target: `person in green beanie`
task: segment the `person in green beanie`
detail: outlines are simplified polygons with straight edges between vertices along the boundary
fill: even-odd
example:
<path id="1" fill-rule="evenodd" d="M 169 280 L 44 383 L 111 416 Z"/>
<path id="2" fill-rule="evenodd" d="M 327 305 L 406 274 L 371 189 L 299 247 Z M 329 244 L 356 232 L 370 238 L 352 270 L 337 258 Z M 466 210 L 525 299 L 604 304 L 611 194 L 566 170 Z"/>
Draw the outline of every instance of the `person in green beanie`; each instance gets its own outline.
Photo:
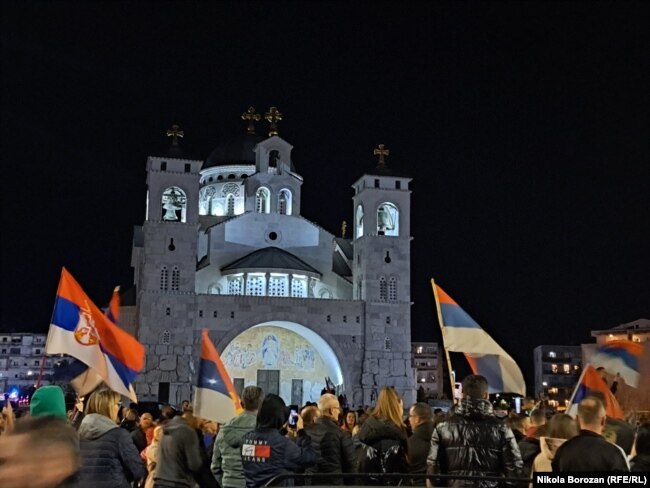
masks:
<path id="1" fill-rule="evenodd" d="M 33 394 L 30 404 L 30 413 L 32 417 L 53 416 L 65 422 L 67 421 L 67 413 L 65 403 L 64 392 L 59 386 L 53 385 L 39 387 Z"/>

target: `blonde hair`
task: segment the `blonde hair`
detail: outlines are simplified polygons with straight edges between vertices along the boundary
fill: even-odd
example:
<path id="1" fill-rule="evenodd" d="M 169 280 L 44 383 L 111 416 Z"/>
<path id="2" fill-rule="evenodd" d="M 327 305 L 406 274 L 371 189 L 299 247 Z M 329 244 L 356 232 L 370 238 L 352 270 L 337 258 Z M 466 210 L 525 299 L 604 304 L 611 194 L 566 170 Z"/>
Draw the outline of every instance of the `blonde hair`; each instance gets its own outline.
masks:
<path id="1" fill-rule="evenodd" d="M 108 389 L 101 389 L 93 392 L 87 402 L 85 412 L 87 414 L 96 413 L 107 417 L 113 420 L 117 420 L 113 418 L 113 407 L 121 401 L 121 395 L 118 393 Z"/>
<path id="2" fill-rule="evenodd" d="M 157 443 L 161 440 L 163 433 L 163 426 L 158 426 L 154 428 L 152 439 L 152 443 Z"/>
<path id="3" fill-rule="evenodd" d="M 388 420 L 402 430 L 405 430 L 405 426 L 403 420 L 402 403 L 401 399 L 395 389 L 390 387 L 383 387 L 378 396 L 377 403 L 371 414 L 374 418 Z"/>

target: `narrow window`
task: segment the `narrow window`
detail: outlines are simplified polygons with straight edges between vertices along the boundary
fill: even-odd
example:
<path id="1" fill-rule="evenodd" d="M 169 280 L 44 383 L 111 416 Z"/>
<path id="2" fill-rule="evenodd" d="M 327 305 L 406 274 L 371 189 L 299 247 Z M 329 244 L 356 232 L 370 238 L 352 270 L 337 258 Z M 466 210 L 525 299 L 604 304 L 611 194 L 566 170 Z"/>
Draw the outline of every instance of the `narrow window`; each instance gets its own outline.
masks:
<path id="1" fill-rule="evenodd" d="M 387 285 L 386 278 L 383 276 L 380 277 L 379 288 L 379 300 L 384 302 L 387 301 Z"/>
<path id="2" fill-rule="evenodd" d="M 397 301 L 397 296 L 396 279 L 395 277 L 391 277 L 388 283 L 388 301 L 393 302 Z"/>
<path id="3" fill-rule="evenodd" d="M 399 180 L 395 182 L 395 187 L 397 190 L 401 189 L 401 180 L 400 182 Z"/>
<path id="4" fill-rule="evenodd" d="M 187 174 L 188 173 L 191 171 L 191 165 L 190 163 L 186 163 L 184 166 L 184 170 Z"/>
<path id="5" fill-rule="evenodd" d="M 171 290 L 173 291 L 177 291 L 179 290 L 180 278 L 180 271 L 178 267 L 174 266 L 172 270 L 171 286 Z"/>
<path id="6" fill-rule="evenodd" d="M 167 291 L 168 289 L 168 270 L 166 266 L 161 267 L 160 284 L 160 290 L 163 291 Z"/>
<path id="7" fill-rule="evenodd" d="M 199 310 L 199 317 L 202 318 L 203 316 L 203 310 Z"/>
<path id="8" fill-rule="evenodd" d="M 380 186 L 380 181 L 379 179 L 375 179 L 374 182 L 374 186 L 375 188 L 379 188 Z"/>
<path id="9" fill-rule="evenodd" d="M 166 171 L 167 167 L 167 162 L 162 161 L 160 167 L 161 171 Z"/>

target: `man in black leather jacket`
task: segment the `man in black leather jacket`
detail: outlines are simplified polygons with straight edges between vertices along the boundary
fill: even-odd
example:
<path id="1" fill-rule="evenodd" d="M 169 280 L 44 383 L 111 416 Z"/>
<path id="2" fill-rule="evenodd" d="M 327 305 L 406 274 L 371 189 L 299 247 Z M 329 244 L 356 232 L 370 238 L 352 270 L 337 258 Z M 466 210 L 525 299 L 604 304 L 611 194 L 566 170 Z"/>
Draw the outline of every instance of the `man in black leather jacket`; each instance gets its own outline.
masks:
<path id="1" fill-rule="evenodd" d="M 520 477 L 523 465 L 518 446 L 511 429 L 495 417 L 491 403 L 488 400 L 488 384 L 486 379 L 479 375 L 470 375 L 463 380 L 462 385 L 463 396 L 450 417 L 435 426 L 431 440 L 431 445 L 427 461 L 427 474 L 453 474 L 477 476 L 495 476 Z M 473 482 L 454 480 L 449 485 L 456 487 L 478 486 L 487 487 L 497 486 L 499 482 L 490 482 L 483 480 Z"/>
<path id="2" fill-rule="evenodd" d="M 306 473 L 352 473 L 356 471 L 356 453 L 349 433 L 341 430 L 337 422 L 341 410 L 339 402 L 334 394 L 323 394 L 318 403 L 320 415 L 315 422 L 304 427 L 312 442 L 312 446 L 320 458 L 317 465 L 307 469 Z M 325 477 L 321 478 L 314 476 L 311 485 L 343 485 L 343 478 L 334 477 Z"/>

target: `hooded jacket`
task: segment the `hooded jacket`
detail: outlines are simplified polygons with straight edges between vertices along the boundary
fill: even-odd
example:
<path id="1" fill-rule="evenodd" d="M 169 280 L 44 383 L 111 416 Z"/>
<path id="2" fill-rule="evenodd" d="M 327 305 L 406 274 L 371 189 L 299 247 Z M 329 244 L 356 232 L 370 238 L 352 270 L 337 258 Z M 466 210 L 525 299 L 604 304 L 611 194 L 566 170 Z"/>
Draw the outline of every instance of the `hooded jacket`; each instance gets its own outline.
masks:
<path id="1" fill-rule="evenodd" d="M 517 477 L 521 476 L 523 465 L 519 449 L 512 430 L 495 417 L 491 403 L 485 399 L 462 398 L 455 408 L 452 415 L 434 428 L 427 462 L 429 474 L 456 474 L 476 476 L 496 476 Z M 472 486 L 465 481 L 455 480 L 451 486 Z M 497 482 L 482 481 L 481 486 L 498 486 Z"/>
<path id="2" fill-rule="evenodd" d="M 34 393 L 30 402 L 30 413 L 32 417 L 45 416 L 53 416 L 58 418 L 65 422 L 67 421 L 67 414 L 63 390 L 59 386 L 53 385 L 48 385 L 38 388 Z"/>
<path id="3" fill-rule="evenodd" d="M 551 472 L 552 468 L 551 464 L 557 450 L 566 440 L 565 439 L 546 437 L 541 437 L 539 439 L 541 451 L 535 458 L 532 465 L 532 472 Z"/>
<path id="4" fill-rule="evenodd" d="M 95 488 L 131 488 L 131 482 L 143 479 L 146 475 L 144 464 L 131 439 L 130 434 L 105 416 L 93 413 L 85 416 L 79 428 L 80 447 L 82 466 L 79 473 L 79 486 L 87 486 Z"/>
<path id="5" fill-rule="evenodd" d="M 243 444 L 242 439 L 245 434 L 255 429 L 256 421 L 256 413 L 245 411 L 220 428 L 215 441 L 211 466 L 211 470 L 213 474 L 220 482 L 224 488 L 245 488 L 245 482 L 242 464 L 241 449 Z"/>

